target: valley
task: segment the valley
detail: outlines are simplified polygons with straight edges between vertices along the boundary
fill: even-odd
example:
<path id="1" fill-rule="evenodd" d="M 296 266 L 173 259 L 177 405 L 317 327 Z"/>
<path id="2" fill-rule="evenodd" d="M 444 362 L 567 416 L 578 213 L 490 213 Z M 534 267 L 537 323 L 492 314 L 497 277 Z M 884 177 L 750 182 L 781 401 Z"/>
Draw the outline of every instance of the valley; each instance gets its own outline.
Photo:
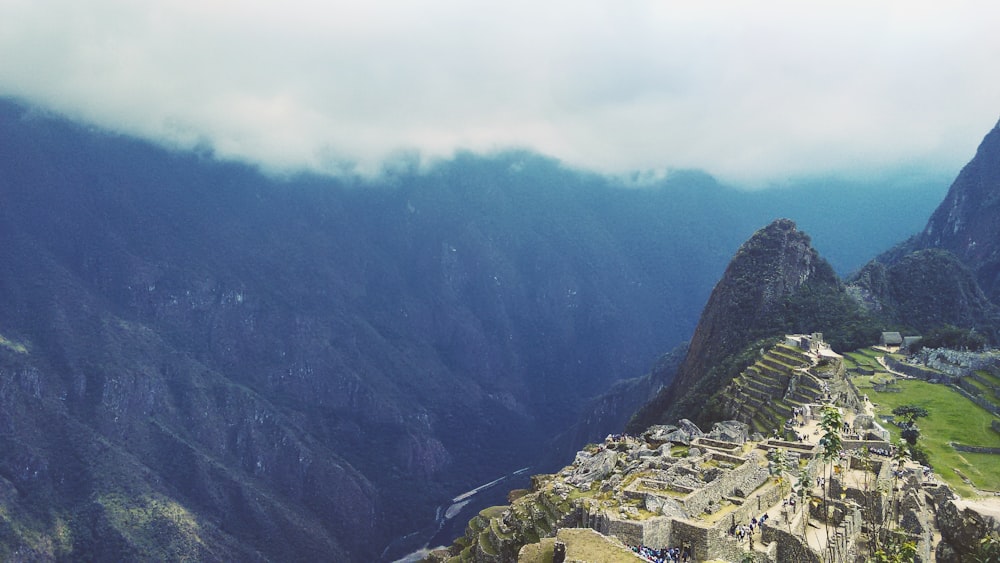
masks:
<path id="1" fill-rule="evenodd" d="M 793 221 L 772 221 L 728 277 L 726 262 L 740 242 L 776 215 L 799 215 L 823 247 L 838 247 L 839 269 L 853 269 L 920 226 L 920 211 L 897 223 L 870 220 L 879 210 L 842 198 L 872 187 L 819 181 L 796 190 L 749 192 L 721 185 L 703 173 L 682 170 L 640 190 L 526 151 L 487 156 L 463 153 L 426 171 L 401 171 L 374 184 L 306 174 L 274 178 L 241 163 L 216 161 L 205 154 L 174 151 L 3 102 L 0 123 L 5 141 L 0 157 L 0 435 L 4 442 L 0 476 L 8 516 L 0 532 L 2 555 L 36 559 L 109 558 L 228 560 L 332 559 L 350 561 L 390 560 L 397 538 L 417 538 L 439 526 L 442 503 L 521 467 L 553 471 L 589 439 L 616 431 L 645 403 L 633 426 L 686 412 L 701 425 L 726 407 L 717 392 L 746 365 L 750 341 L 822 326 L 838 349 L 868 338 L 885 324 L 905 324 L 926 308 L 891 280 L 940 270 L 950 259 L 928 251 L 921 258 L 865 267 L 848 288 Z M 938 296 L 958 286 L 948 322 L 987 325 L 994 318 L 971 273 L 948 265 L 948 276 L 931 279 Z M 930 214 L 942 191 L 928 180 L 902 204 Z M 722 273 L 719 303 L 758 312 L 744 317 L 713 304 L 712 287 Z M 870 229 L 860 236 L 839 228 L 845 216 Z M 777 268 L 762 282 L 753 278 L 762 266 Z M 914 327 L 935 322 L 935 313 L 922 316 Z"/>

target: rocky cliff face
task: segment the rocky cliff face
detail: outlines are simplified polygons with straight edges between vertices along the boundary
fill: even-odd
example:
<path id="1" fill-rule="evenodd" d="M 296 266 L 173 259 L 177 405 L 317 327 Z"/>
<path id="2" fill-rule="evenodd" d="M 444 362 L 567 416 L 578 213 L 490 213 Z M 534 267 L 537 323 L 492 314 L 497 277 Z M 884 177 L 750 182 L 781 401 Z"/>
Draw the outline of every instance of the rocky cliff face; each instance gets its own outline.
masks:
<path id="1" fill-rule="evenodd" d="M 861 269 L 849 282 L 852 294 L 888 324 L 925 332 L 947 325 L 975 330 L 996 342 L 1000 325 L 1000 186 L 1000 123 L 982 141 L 973 159 L 966 165 L 952 184 L 945 198 L 930 217 L 923 231 L 881 255 Z"/>
<path id="2" fill-rule="evenodd" d="M 1000 303 L 1000 123 L 982 141 L 975 156 L 963 169 L 952 185 L 944 200 L 933 214 L 924 229 L 914 240 L 915 248 L 939 248 L 951 251 L 963 261 L 975 274 L 977 280 L 986 294 L 995 303 Z"/>

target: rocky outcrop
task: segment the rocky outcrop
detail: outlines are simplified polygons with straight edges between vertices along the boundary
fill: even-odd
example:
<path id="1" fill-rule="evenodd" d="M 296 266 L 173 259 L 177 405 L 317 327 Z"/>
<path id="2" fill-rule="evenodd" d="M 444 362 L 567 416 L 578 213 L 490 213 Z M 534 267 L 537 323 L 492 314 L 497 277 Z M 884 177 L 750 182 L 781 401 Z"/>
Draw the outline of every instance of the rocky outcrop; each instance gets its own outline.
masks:
<path id="1" fill-rule="evenodd" d="M 940 531 L 942 538 L 935 551 L 938 563 L 960 563 L 973 560 L 980 545 L 980 540 L 992 532 L 1000 532 L 1000 517 L 995 508 L 988 510 L 981 507 L 976 503 L 946 497 L 939 499 L 936 512 L 936 526 Z"/>

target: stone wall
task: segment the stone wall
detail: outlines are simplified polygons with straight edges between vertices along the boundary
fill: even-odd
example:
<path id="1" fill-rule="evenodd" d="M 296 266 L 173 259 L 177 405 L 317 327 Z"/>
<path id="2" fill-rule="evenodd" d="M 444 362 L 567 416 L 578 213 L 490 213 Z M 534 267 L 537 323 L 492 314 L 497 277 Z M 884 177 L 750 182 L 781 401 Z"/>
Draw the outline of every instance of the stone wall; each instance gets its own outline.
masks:
<path id="1" fill-rule="evenodd" d="M 990 447 L 966 445 L 953 442 L 949 444 L 956 450 L 961 452 L 978 453 L 1000 455 L 1000 448 L 996 447 Z"/>
<path id="2" fill-rule="evenodd" d="M 785 480 L 780 485 L 773 482 L 767 484 L 744 501 L 742 505 L 735 509 L 728 515 L 717 523 L 716 527 L 720 533 L 726 533 L 732 525 L 748 524 L 752 518 L 758 518 L 791 493 L 791 481 Z M 769 513 L 769 517 L 773 518 L 778 515 Z"/>
<path id="3" fill-rule="evenodd" d="M 584 514 L 582 523 L 583 527 L 588 527 L 604 535 L 616 537 L 628 545 L 647 545 L 653 547 L 660 547 L 660 542 L 646 543 L 644 527 L 648 525 L 660 530 L 662 525 L 657 525 L 649 520 L 663 520 L 666 527 L 666 539 L 669 539 L 669 532 L 670 520 L 664 517 L 658 517 L 642 522 L 618 519 L 610 516 L 604 510 L 597 510 Z M 655 539 L 650 536 L 650 540 Z"/>
<path id="4" fill-rule="evenodd" d="M 886 355 L 885 359 L 886 365 L 891 369 L 909 376 L 927 381 L 940 381 L 951 382 L 955 377 L 945 373 L 933 370 L 921 365 L 916 365 L 898 361 Z"/>
<path id="5" fill-rule="evenodd" d="M 712 531 L 711 529 L 686 521 L 674 521 L 670 539 L 673 546 L 690 546 L 692 556 L 695 561 L 701 561 L 706 560 L 711 546 L 709 536 Z"/>
<path id="6" fill-rule="evenodd" d="M 1000 386 L 994 385 L 991 381 L 977 373 L 975 372 L 970 374 L 970 377 L 976 380 L 992 392 L 996 396 L 1000 397 Z"/>
<path id="7" fill-rule="evenodd" d="M 998 357 L 995 352 L 975 352 L 946 349 L 933 349 L 925 348 L 916 355 L 919 361 L 930 368 L 947 373 L 955 377 L 963 377 L 977 370 L 994 369 L 997 365 Z"/>
<path id="8" fill-rule="evenodd" d="M 716 440 L 704 437 L 700 437 L 693 441 L 693 445 L 697 446 L 701 445 L 702 446 L 727 453 L 731 455 L 735 455 L 741 450 L 741 444 L 738 444 Z M 767 398 L 770 399 L 769 395 Z"/>
<path id="9" fill-rule="evenodd" d="M 842 450 L 849 451 L 871 447 L 891 449 L 891 445 L 888 441 L 862 440 L 842 440 Z"/>
<path id="10" fill-rule="evenodd" d="M 935 512 L 936 522 L 941 534 L 942 539 L 938 544 L 935 555 L 938 563 L 958 563 L 972 560 L 975 548 L 979 545 L 979 540 L 991 531 L 1000 531 L 1000 525 L 995 516 L 980 513 L 970 506 L 959 508 L 954 501 L 942 499 Z"/>
<path id="11" fill-rule="evenodd" d="M 684 506 L 690 516 L 695 517 L 705 512 L 705 509 L 711 505 L 717 504 L 725 497 L 733 496 L 734 491 L 741 491 L 743 495 L 748 495 L 766 481 L 769 475 L 766 465 L 761 467 L 759 463 L 761 455 L 753 451 L 743 464 L 725 473 L 701 489 L 693 492 L 683 499 Z"/>
<path id="12" fill-rule="evenodd" d="M 981 390 L 971 381 L 968 378 L 964 377 L 957 380 L 957 385 L 969 393 L 973 395 L 977 396 L 981 394 Z"/>
<path id="13" fill-rule="evenodd" d="M 782 529 L 776 525 L 772 526 L 770 522 L 766 522 L 762 532 L 763 541 L 776 543 L 776 549 L 775 560 L 780 562 L 791 561 L 799 563 L 822 563 L 821 557 L 807 546 L 804 540 L 805 534 L 804 528 L 797 529 L 793 528 L 793 533 L 789 533 L 787 529 Z M 806 521 L 800 517 L 799 521 L 804 523 Z"/>
<path id="14" fill-rule="evenodd" d="M 970 393 L 961 387 L 952 385 L 959 393 L 986 410 L 994 414 L 1000 415 L 1000 407 L 994 404 L 977 394 Z"/>

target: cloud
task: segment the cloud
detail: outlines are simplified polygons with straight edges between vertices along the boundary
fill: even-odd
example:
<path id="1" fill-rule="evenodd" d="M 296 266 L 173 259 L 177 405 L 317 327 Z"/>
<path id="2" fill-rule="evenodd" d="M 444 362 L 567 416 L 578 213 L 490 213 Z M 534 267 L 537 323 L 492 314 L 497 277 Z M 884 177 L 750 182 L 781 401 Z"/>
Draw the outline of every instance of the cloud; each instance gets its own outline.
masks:
<path id="1" fill-rule="evenodd" d="M 985 2 L 801 2 L 781 0 L 703 2 L 570 0 L 485 2 L 449 0 L 353 2 L 334 1 L 126 0 L 0 0 L 0 94 L 16 96 L 104 127 L 182 147 L 209 141 L 220 156 L 250 160 L 272 168 L 373 172 L 394 155 L 415 153 L 426 159 L 445 157 L 460 149 L 483 151 L 526 146 L 581 167 L 607 172 L 699 167 L 732 182 L 761 184 L 811 174 L 864 174 L 905 167 L 956 169 L 971 156 L 978 141 L 1000 114 L 1000 76 L 992 70 L 1000 51 L 1000 11 Z"/>

